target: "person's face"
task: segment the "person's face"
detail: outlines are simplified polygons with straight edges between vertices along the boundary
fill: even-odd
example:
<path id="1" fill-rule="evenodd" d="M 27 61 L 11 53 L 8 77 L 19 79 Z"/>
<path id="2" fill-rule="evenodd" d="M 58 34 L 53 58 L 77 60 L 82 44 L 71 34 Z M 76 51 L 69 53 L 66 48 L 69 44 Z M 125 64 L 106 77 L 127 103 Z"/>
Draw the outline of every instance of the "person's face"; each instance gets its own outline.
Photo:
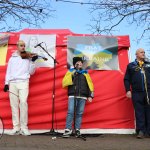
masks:
<path id="1" fill-rule="evenodd" d="M 144 49 L 139 49 L 136 53 L 136 55 L 137 59 L 142 60 L 145 58 L 145 53 Z"/>
<path id="2" fill-rule="evenodd" d="M 19 43 L 18 46 L 18 51 L 21 52 L 25 51 L 25 43 Z"/>
<path id="3" fill-rule="evenodd" d="M 76 61 L 75 68 L 79 69 L 82 68 L 83 64 L 81 61 L 78 61 L 77 63 Z"/>

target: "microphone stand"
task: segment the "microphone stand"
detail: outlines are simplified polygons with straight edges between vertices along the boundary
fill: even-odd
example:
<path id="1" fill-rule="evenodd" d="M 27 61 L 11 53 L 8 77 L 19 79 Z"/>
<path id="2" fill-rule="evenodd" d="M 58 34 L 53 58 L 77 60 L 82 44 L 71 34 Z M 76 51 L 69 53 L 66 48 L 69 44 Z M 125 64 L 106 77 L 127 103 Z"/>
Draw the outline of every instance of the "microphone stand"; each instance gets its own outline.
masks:
<path id="1" fill-rule="evenodd" d="M 53 83 L 53 87 L 52 102 L 52 125 L 51 129 L 49 133 L 51 135 L 56 135 L 56 133 L 54 129 L 54 119 L 55 105 L 55 86 L 56 72 L 56 63 L 59 64 L 57 60 L 50 54 L 46 51 L 44 47 L 41 46 L 42 43 L 41 42 L 38 46 L 42 48 L 42 50 L 48 54 L 48 56 L 50 56 L 53 60 L 54 64 L 54 68 L 53 77 L 54 78 Z"/>
<path id="2" fill-rule="evenodd" d="M 78 65 L 77 65 L 75 74 L 74 75 L 73 83 L 74 85 L 74 128 L 73 135 L 77 134 L 76 133 L 76 127 L 75 129 L 76 120 L 76 113 L 77 105 L 76 107 L 77 103 L 77 98 L 76 100 L 77 94 L 76 83 L 79 82 L 77 83 L 81 82 L 78 80 L 77 82 L 77 76 L 80 74 L 77 73 L 78 67 Z M 80 138 L 84 140 L 85 141 L 86 141 L 86 137 L 85 137 L 81 135 L 80 135 L 76 138 Z"/>
<path id="3" fill-rule="evenodd" d="M 78 75 L 77 72 L 74 73 L 73 85 L 74 84 L 74 130 L 73 130 L 73 134 L 75 135 L 76 128 L 75 128 L 75 122 L 76 122 L 76 81 L 78 81 L 76 80 L 77 76 Z M 76 70 L 77 71 L 77 70 Z"/>

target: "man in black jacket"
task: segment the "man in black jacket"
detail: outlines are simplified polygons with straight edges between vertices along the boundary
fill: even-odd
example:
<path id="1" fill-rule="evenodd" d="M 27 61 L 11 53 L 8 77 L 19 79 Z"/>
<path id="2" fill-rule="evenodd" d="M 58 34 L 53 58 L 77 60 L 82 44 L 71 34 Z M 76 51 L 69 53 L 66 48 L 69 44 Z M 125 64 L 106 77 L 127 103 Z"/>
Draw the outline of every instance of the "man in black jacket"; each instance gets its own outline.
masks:
<path id="1" fill-rule="evenodd" d="M 150 136 L 150 96 L 150 63 L 147 61 L 145 61 L 145 53 L 144 49 L 140 48 L 136 51 L 136 59 L 135 61 L 128 64 L 125 75 L 124 79 L 124 83 L 126 91 L 126 95 L 128 98 L 132 98 L 134 109 L 135 109 L 136 125 L 137 138 L 144 138 L 144 136 Z"/>

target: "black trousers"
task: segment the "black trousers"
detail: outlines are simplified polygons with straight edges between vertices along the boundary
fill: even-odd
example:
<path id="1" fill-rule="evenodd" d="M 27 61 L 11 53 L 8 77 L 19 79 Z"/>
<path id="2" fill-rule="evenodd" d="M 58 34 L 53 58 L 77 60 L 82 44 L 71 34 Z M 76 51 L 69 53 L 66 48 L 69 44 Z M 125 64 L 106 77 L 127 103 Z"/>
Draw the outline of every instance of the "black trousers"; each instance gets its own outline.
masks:
<path id="1" fill-rule="evenodd" d="M 147 100 L 146 92 L 132 92 L 132 97 L 133 105 L 135 110 L 136 124 L 136 131 L 141 131 L 145 134 L 149 134 L 150 136 L 150 105 L 148 105 Z"/>

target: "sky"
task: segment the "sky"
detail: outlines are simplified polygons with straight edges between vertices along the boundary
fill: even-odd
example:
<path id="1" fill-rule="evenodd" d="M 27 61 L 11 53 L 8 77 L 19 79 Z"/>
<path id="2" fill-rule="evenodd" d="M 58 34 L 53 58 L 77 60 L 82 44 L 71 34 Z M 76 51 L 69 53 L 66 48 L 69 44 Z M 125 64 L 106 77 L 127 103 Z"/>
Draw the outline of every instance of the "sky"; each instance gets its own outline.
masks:
<path id="1" fill-rule="evenodd" d="M 82 34 L 90 34 L 92 33 L 89 29 L 88 23 L 89 25 L 90 23 L 91 16 L 89 12 L 89 7 L 90 9 L 91 5 L 80 5 L 82 4 L 64 2 L 57 0 L 51 0 L 51 5 L 54 10 L 56 10 L 54 13 L 54 17 L 50 18 L 47 19 L 45 23 L 41 24 L 41 28 L 46 29 L 70 29 L 72 32 Z M 114 32 L 113 35 L 129 35 L 130 37 L 130 42 L 131 46 L 130 49 L 131 60 L 135 59 L 135 51 L 139 48 L 141 47 L 145 49 L 146 50 L 150 49 L 145 41 L 142 41 L 138 44 L 135 42 L 136 38 L 142 30 L 141 31 L 136 29 L 136 26 L 132 25 L 132 26 L 127 25 L 125 21 L 124 23 L 117 27 L 117 30 L 119 31 Z M 85 3 L 89 1 L 87 0 L 73 0 L 71 1 L 78 2 L 83 2 Z"/>
<path id="2" fill-rule="evenodd" d="M 70 29 L 72 32 L 77 33 L 85 34 L 92 33 L 90 32 L 88 24 L 90 24 L 90 22 L 91 16 L 89 12 L 89 7 L 90 9 L 91 5 L 83 5 L 74 3 L 70 3 L 59 1 L 52 0 L 52 7 L 56 10 L 53 18 L 49 18 L 45 23 L 41 25 L 42 28 L 57 29 Z M 136 26 L 134 25 L 130 26 L 126 24 L 126 21 L 119 26 L 117 28 L 118 31 L 114 32 L 113 35 L 129 35 L 130 37 L 130 45 L 131 43 L 130 52 L 131 58 L 132 60 L 135 59 L 135 51 L 139 48 L 141 47 L 145 49 L 146 50 L 150 49 L 145 41 L 141 41 L 138 45 L 135 41 L 136 41 L 136 38 L 142 30 L 136 29 Z M 87 0 L 73 0 L 71 1 L 80 2 L 87 2 Z"/>

